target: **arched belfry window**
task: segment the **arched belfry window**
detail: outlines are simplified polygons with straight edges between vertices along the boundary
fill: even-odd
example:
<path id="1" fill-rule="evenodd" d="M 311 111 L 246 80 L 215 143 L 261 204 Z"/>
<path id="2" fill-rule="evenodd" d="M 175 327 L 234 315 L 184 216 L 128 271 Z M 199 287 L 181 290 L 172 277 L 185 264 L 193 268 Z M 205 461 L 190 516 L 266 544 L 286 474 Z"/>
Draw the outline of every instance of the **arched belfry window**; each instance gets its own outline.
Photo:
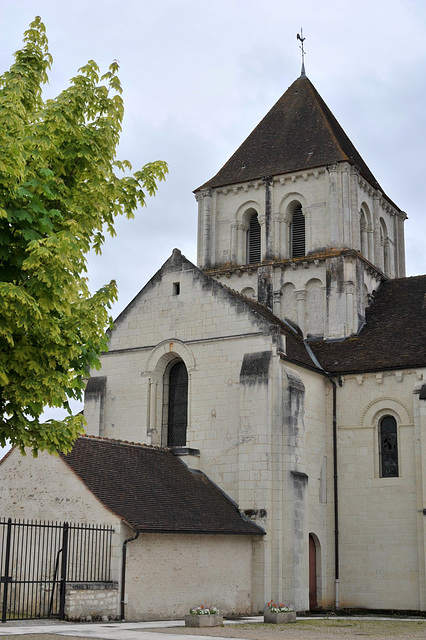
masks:
<path id="1" fill-rule="evenodd" d="M 305 247 L 305 217 L 304 217 L 301 204 L 299 202 L 293 212 L 292 221 L 290 227 L 290 254 L 292 258 L 297 257 L 301 257 L 306 254 Z"/>
<path id="2" fill-rule="evenodd" d="M 179 360 L 172 364 L 168 372 L 168 389 L 165 389 L 166 393 L 167 419 L 167 446 L 171 447 L 176 446 L 186 446 L 187 417 L 188 413 L 188 375 L 186 367 L 183 361 Z"/>
<path id="3" fill-rule="evenodd" d="M 261 261 L 261 228 L 258 219 L 258 215 L 255 211 L 251 216 L 249 222 L 249 226 L 247 238 L 247 255 L 249 264 L 257 263 Z"/>
<path id="4" fill-rule="evenodd" d="M 397 422 L 392 415 L 386 415 L 379 421 L 379 447 L 380 469 L 380 477 L 399 477 L 398 451 Z"/>

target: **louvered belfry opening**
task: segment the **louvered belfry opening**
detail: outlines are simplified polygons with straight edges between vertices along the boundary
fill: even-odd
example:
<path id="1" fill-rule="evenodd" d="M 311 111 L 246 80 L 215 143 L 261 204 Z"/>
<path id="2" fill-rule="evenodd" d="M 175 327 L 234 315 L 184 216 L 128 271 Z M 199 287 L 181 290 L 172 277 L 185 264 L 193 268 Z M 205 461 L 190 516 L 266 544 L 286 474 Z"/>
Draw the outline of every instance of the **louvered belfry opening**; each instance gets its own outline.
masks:
<path id="1" fill-rule="evenodd" d="M 302 207 L 299 203 L 294 211 L 291 226 L 291 258 L 305 256 L 305 218 L 302 211 Z"/>
<path id="2" fill-rule="evenodd" d="M 168 423 L 168 431 L 167 446 L 186 446 L 187 415 L 188 395 L 188 376 L 185 364 L 181 361 L 179 361 L 171 367 L 169 374 Z"/>
<path id="3" fill-rule="evenodd" d="M 261 261 L 261 228 L 258 219 L 257 213 L 253 213 L 250 219 L 248 235 L 248 263 L 250 264 L 257 263 Z"/>

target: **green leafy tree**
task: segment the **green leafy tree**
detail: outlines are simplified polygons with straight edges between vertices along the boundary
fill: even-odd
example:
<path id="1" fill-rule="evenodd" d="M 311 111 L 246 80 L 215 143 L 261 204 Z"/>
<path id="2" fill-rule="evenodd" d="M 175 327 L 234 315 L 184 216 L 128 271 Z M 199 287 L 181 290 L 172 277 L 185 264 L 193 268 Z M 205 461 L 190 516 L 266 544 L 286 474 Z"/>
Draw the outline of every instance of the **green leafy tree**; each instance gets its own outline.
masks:
<path id="1" fill-rule="evenodd" d="M 106 330 L 111 322 L 109 308 L 118 295 L 114 280 L 91 296 L 86 282 L 87 254 L 92 248 L 100 254 L 106 231 L 113 236 L 116 216 L 123 214 L 131 218 L 139 205 L 144 205 L 147 196 L 155 195 L 158 181 L 164 179 L 168 167 L 161 161 L 149 163 L 131 175 L 132 167 L 128 161 L 117 161 L 116 154 L 123 116 L 123 105 L 116 61 L 102 77 L 96 63 L 90 60 L 55 99 L 43 101 L 42 88 L 52 61 L 42 20 L 38 16 L 24 35 L 23 48 L 16 53 L 13 65 L 0 78 L 0 401 L 2 418 L 0 424 L 0 445 L 5 446 L 6 440 L 22 449 L 30 447 L 34 455 L 43 450 L 51 453 L 70 450 L 74 439 L 85 429 L 82 415 L 73 416 L 68 403 L 68 398 L 81 399 L 89 369 L 99 367 L 99 354 L 107 348 Z M 41 415 L 46 405 L 68 409 L 66 419 L 42 422 Z"/>

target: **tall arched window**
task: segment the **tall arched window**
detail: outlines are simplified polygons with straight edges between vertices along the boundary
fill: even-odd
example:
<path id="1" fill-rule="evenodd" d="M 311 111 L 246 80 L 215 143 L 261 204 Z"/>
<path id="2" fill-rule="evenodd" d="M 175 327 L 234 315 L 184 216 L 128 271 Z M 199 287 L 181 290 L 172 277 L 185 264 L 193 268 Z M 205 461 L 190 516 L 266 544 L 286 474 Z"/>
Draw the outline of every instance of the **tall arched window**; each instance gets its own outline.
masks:
<path id="1" fill-rule="evenodd" d="M 380 477 L 399 477 L 398 451 L 397 423 L 395 418 L 390 415 L 386 415 L 379 421 L 379 447 L 380 469 Z"/>
<path id="2" fill-rule="evenodd" d="M 187 417 L 188 413 L 188 375 L 186 367 L 183 361 L 179 360 L 172 365 L 168 372 L 167 413 L 167 446 L 171 447 L 176 446 L 186 446 Z"/>
<path id="3" fill-rule="evenodd" d="M 247 255 L 249 264 L 257 263 L 261 261 L 261 228 L 258 219 L 258 215 L 255 211 L 250 217 L 248 234 L 247 237 Z"/>
<path id="4" fill-rule="evenodd" d="M 290 227 L 290 254 L 292 258 L 297 257 L 301 257 L 305 255 L 305 218 L 303 214 L 301 204 L 297 204 L 297 205 L 293 212 L 292 221 Z"/>

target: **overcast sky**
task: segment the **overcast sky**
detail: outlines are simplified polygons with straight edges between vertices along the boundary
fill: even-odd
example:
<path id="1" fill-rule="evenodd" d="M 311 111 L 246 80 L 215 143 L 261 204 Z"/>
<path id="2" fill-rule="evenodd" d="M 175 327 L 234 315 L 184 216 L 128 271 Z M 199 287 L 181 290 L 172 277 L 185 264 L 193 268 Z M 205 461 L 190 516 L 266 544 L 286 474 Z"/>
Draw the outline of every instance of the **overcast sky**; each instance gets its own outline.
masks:
<path id="1" fill-rule="evenodd" d="M 89 276 L 93 290 L 115 277 L 119 287 L 119 301 L 113 311 L 117 316 L 177 246 L 191 261 L 196 261 L 196 204 L 192 191 L 214 175 L 300 73 L 300 52 L 296 35 L 303 25 L 306 54 L 306 72 L 390 198 L 409 215 L 406 227 L 407 276 L 426 272 L 425 159 L 426 109 L 426 0 L 305 0 L 297 3 L 292 0 L 77 0 L 0 0 L 0 74 L 11 65 L 13 53 L 21 46 L 23 33 L 36 14 L 43 17 L 54 61 L 45 97 L 57 95 L 85 62 L 94 58 L 104 72 L 112 60 L 118 59 L 124 91 L 125 117 L 118 157 L 129 159 L 136 169 L 155 158 L 168 161 L 170 173 L 157 194 L 133 221 L 121 220 L 117 226 L 118 236 L 106 243 L 103 256 L 89 259 Z"/>

